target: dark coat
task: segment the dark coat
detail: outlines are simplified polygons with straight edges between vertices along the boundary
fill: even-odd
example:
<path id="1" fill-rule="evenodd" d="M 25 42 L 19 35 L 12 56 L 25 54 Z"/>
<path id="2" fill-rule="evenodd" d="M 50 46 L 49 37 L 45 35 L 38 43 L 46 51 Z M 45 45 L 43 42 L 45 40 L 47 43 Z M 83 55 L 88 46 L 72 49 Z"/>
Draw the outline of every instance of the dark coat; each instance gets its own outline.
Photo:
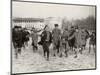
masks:
<path id="1" fill-rule="evenodd" d="M 12 35 L 12 39 L 14 46 L 14 47 L 18 47 L 21 48 L 22 46 L 22 31 L 17 31 L 13 30 Z"/>
<path id="2" fill-rule="evenodd" d="M 74 47 L 75 41 L 75 37 L 72 38 L 68 40 L 68 43 L 70 47 Z M 68 38 L 72 36 L 73 34 L 74 36 L 75 31 L 74 30 L 69 32 L 69 37 Z"/>
<path id="3" fill-rule="evenodd" d="M 33 32 L 32 34 L 31 32 L 32 43 L 33 47 L 34 45 L 37 46 L 38 42 L 38 36 L 37 32 Z"/>
<path id="4" fill-rule="evenodd" d="M 96 35 L 94 34 L 95 35 L 91 34 L 90 36 L 90 40 L 89 44 L 92 45 L 96 45 Z"/>
<path id="5" fill-rule="evenodd" d="M 40 42 L 38 42 L 39 45 L 43 45 L 44 42 L 46 42 L 47 36 L 47 32 L 45 31 L 43 31 L 41 35 L 41 39 Z M 51 32 L 49 32 L 50 34 L 49 38 L 50 38 L 48 42 L 49 42 L 50 45 L 52 41 L 52 37 Z"/>
<path id="6" fill-rule="evenodd" d="M 25 42 L 29 41 L 29 36 L 28 38 L 29 32 L 27 31 L 23 31 L 22 34 L 22 41 Z"/>
<path id="7" fill-rule="evenodd" d="M 72 40 L 74 41 L 72 41 L 70 42 L 74 45 L 73 46 L 78 48 L 83 46 L 86 45 L 86 38 L 85 40 L 86 36 L 86 35 L 84 31 L 80 30 L 78 32 L 74 32 L 74 34 L 67 39 Z M 74 40 L 73 39 L 74 37 Z"/>

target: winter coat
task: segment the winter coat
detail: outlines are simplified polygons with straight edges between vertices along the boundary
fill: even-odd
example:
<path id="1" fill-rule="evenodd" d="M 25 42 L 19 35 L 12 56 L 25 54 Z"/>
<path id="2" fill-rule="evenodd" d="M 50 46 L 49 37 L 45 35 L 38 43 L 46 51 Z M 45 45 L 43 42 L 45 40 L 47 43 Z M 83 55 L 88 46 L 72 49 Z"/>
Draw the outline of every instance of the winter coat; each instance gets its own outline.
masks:
<path id="1" fill-rule="evenodd" d="M 12 34 L 12 38 L 14 46 L 15 47 L 21 48 L 22 46 L 22 31 L 17 31 L 13 30 Z"/>
<path id="2" fill-rule="evenodd" d="M 80 30 L 78 32 L 74 32 L 74 34 L 67 39 L 70 40 L 74 38 L 75 38 L 74 48 L 75 47 L 81 47 L 86 44 L 85 35 L 85 33 Z"/>
<path id="3" fill-rule="evenodd" d="M 53 43 L 57 45 L 57 44 L 60 40 L 61 36 L 61 32 L 60 29 L 56 29 L 56 28 L 52 31 Z"/>
<path id="4" fill-rule="evenodd" d="M 44 42 L 46 42 L 47 36 L 47 31 L 43 31 L 41 35 L 41 39 L 38 44 L 43 45 Z M 48 37 L 50 38 L 48 42 L 49 42 L 50 45 L 52 41 L 52 37 L 51 32 L 49 32 L 50 36 Z"/>
<path id="5" fill-rule="evenodd" d="M 38 34 L 34 32 L 31 34 L 32 40 L 32 45 L 33 45 L 37 46 L 38 42 Z"/>

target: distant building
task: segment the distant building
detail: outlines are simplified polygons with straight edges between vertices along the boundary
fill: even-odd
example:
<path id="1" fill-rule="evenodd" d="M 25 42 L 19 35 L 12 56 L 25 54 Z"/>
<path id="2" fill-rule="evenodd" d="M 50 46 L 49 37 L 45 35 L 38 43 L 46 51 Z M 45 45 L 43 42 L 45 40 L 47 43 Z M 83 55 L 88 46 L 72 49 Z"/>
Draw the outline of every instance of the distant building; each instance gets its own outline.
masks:
<path id="1" fill-rule="evenodd" d="M 62 28 L 62 19 L 60 18 L 53 17 L 49 17 L 44 19 L 42 18 L 13 18 L 12 23 L 12 27 L 16 26 L 14 25 L 21 26 L 24 28 L 25 28 L 25 27 L 29 29 L 33 27 L 37 28 L 38 29 L 43 29 L 45 25 L 48 25 L 50 29 L 50 30 L 54 29 L 54 24 L 58 24 L 60 29 Z"/>
<path id="2" fill-rule="evenodd" d="M 29 29 L 33 27 L 38 28 L 43 28 L 44 26 L 44 19 L 38 18 L 13 18 L 12 23 L 12 27 L 16 26 L 14 25 L 21 26 L 24 28 L 28 28 Z"/>

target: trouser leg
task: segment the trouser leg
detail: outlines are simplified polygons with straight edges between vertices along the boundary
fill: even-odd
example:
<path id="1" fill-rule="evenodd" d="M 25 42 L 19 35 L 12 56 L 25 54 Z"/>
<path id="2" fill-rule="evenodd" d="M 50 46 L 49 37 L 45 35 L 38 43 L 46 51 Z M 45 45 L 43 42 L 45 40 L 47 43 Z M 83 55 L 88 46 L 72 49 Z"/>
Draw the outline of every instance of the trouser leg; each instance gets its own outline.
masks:
<path id="1" fill-rule="evenodd" d="M 49 43 L 46 43 L 47 48 L 46 46 L 47 57 L 47 60 L 49 60 Z"/>
<path id="2" fill-rule="evenodd" d="M 19 57 L 18 56 L 18 52 L 17 43 L 13 42 L 13 44 L 15 51 L 15 58 Z"/>
<path id="3" fill-rule="evenodd" d="M 93 48 L 94 54 L 96 52 L 96 48 L 94 44 L 93 46 Z"/>
<path id="4" fill-rule="evenodd" d="M 58 42 L 56 46 L 57 50 L 57 53 L 59 53 L 60 44 L 60 40 L 58 40 Z"/>
<path id="5" fill-rule="evenodd" d="M 44 57 L 46 53 L 47 56 L 47 60 L 49 60 L 49 43 L 47 42 L 46 41 L 43 45 L 44 53 Z"/>
<path id="6" fill-rule="evenodd" d="M 89 54 L 91 50 L 91 45 L 89 45 Z"/>
<path id="7" fill-rule="evenodd" d="M 53 44 L 53 52 L 54 52 L 53 56 L 56 56 L 56 46 L 57 45 Z"/>
<path id="8" fill-rule="evenodd" d="M 63 45 L 61 43 L 60 50 L 59 55 L 60 53 L 59 57 L 62 57 L 63 47 Z"/>
<path id="9" fill-rule="evenodd" d="M 57 53 L 59 53 L 59 46 L 57 49 Z"/>
<path id="10" fill-rule="evenodd" d="M 46 56 L 45 53 L 46 55 L 46 50 L 45 49 L 43 50 L 44 54 L 44 58 Z"/>
<path id="11" fill-rule="evenodd" d="M 49 48 L 47 51 L 47 60 L 49 60 Z"/>
<path id="12" fill-rule="evenodd" d="M 38 48 L 39 47 L 35 46 L 35 49 L 38 50 Z"/>
<path id="13" fill-rule="evenodd" d="M 35 48 L 34 41 L 32 41 L 33 52 L 35 52 Z"/>
<path id="14" fill-rule="evenodd" d="M 74 58 L 77 58 L 77 52 L 78 48 L 74 48 L 75 55 Z"/>
<path id="15" fill-rule="evenodd" d="M 21 54 L 21 48 L 18 48 L 18 53 Z"/>
<path id="16" fill-rule="evenodd" d="M 21 48 L 16 48 L 15 51 L 15 58 L 18 58 L 18 54 L 21 54 Z"/>
<path id="17" fill-rule="evenodd" d="M 69 50 L 68 45 L 68 41 L 66 41 L 65 50 L 66 57 L 68 57 L 68 48 Z"/>
<path id="18" fill-rule="evenodd" d="M 68 48 L 65 47 L 65 54 L 67 58 L 68 56 Z"/>
<path id="19" fill-rule="evenodd" d="M 16 47 L 15 52 L 15 58 L 18 58 L 18 49 Z"/>

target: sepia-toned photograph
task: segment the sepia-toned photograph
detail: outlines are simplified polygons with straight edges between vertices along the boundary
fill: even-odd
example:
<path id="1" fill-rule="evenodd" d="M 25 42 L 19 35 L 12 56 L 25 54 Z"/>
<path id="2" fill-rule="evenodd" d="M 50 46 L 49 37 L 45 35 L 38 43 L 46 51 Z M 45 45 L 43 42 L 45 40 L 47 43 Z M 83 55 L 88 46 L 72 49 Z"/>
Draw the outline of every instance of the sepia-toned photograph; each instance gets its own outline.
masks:
<path id="1" fill-rule="evenodd" d="M 59 3 L 39 2 L 32 1 L 28 1 L 12 0 L 11 3 L 12 3 L 11 6 L 11 73 L 14 74 L 24 74 L 33 73 L 52 72 L 70 71 L 89 70 L 95 70 L 96 68 L 96 6 L 94 5 L 87 5 L 75 4 Z"/>

